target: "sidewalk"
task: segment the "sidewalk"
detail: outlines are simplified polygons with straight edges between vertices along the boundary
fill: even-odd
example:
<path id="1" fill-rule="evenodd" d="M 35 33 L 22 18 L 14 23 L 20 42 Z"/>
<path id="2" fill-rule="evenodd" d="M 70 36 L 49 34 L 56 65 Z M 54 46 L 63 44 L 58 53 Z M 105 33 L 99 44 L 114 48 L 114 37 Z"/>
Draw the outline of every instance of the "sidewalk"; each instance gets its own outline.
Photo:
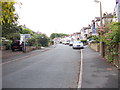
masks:
<path id="1" fill-rule="evenodd" d="M 118 88 L 119 84 L 118 86 L 118 71 L 116 67 L 107 62 L 100 56 L 99 52 L 97 52 L 93 50 L 88 46 L 88 48 L 87 46 L 84 50 L 83 48 L 83 68 L 82 83 L 82 88 L 114 88 Z M 116 90 L 118 89 L 114 89 Z"/>
<path id="2" fill-rule="evenodd" d="M 21 51 L 17 51 L 13 52 L 12 50 L 6 50 L 2 51 L 2 59 L 10 58 L 10 57 L 22 54 L 24 53 Z"/>
<path id="3" fill-rule="evenodd" d="M 48 47 L 47 47 L 35 50 L 28 52 L 25 53 L 21 51 L 17 51 L 13 52 L 12 50 L 8 50 L 2 51 L 2 63 L 13 60 L 18 59 L 22 57 L 29 57 L 30 56 L 40 54 L 38 53 L 46 51 L 53 48 L 54 48 L 54 46 L 50 46 Z"/>

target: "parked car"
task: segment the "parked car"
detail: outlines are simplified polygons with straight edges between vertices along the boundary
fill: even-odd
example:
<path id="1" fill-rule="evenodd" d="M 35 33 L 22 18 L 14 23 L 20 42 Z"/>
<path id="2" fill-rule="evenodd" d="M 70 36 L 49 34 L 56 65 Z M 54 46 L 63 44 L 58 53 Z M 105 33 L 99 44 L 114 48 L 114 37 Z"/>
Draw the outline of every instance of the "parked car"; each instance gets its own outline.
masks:
<path id="1" fill-rule="evenodd" d="M 66 41 L 62 43 L 65 45 L 69 45 L 69 41 Z"/>
<path id="2" fill-rule="evenodd" d="M 21 51 L 23 50 L 23 45 L 22 43 L 21 45 L 19 40 L 14 40 L 16 41 L 12 42 L 11 47 L 12 51 L 18 50 Z"/>
<path id="3" fill-rule="evenodd" d="M 73 43 L 72 40 L 69 44 L 69 46 L 73 46 Z"/>
<path id="4" fill-rule="evenodd" d="M 72 45 L 73 49 L 83 49 L 84 47 L 83 43 L 80 41 L 77 41 L 73 42 L 73 47 Z"/>

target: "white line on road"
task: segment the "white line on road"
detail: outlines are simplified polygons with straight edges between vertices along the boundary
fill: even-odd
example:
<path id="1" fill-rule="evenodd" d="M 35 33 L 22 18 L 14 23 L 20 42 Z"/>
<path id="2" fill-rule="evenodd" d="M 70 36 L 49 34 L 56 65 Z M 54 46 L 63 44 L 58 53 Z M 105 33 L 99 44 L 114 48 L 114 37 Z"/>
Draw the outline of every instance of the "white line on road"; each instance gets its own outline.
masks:
<path id="1" fill-rule="evenodd" d="M 82 78 L 83 66 L 83 50 L 81 48 L 81 62 L 80 71 L 78 84 L 78 88 L 81 88 L 82 86 Z"/>

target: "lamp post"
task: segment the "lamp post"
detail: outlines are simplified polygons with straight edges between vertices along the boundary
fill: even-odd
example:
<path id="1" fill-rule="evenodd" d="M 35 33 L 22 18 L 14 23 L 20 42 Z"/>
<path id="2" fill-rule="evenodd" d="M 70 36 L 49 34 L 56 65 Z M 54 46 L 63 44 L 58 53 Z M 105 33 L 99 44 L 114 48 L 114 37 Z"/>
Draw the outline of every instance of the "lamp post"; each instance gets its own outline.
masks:
<path id="1" fill-rule="evenodd" d="M 104 28 L 103 27 L 102 22 L 102 6 L 101 1 L 95 0 L 94 1 L 94 2 L 99 3 L 100 3 L 100 29 Z M 100 39 L 100 53 L 103 58 L 104 56 L 104 51 L 103 53 L 104 50 L 103 43 Z M 101 31 L 100 33 L 100 37 L 102 35 Z"/>

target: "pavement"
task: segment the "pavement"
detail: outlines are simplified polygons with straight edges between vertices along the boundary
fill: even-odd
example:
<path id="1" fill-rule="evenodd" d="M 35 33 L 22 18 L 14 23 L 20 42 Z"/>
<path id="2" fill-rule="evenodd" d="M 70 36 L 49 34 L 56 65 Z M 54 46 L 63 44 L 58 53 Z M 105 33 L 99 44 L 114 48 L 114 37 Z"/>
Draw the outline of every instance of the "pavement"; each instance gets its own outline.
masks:
<path id="1" fill-rule="evenodd" d="M 10 57 L 22 54 L 24 53 L 21 51 L 17 51 L 13 52 L 12 50 L 6 50 L 2 51 L 2 59 L 10 58 Z"/>
<path id="2" fill-rule="evenodd" d="M 36 54 L 41 51 L 42 52 L 46 51 L 55 47 L 54 45 L 44 48 L 43 46 L 41 49 L 39 49 L 28 52 L 25 53 L 21 51 L 14 51 L 14 52 L 11 50 L 6 50 L 2 51 L 2 56 L 1 54 L 2 58 L 2 63 L 10 61 L 23 57 L 28 57 Z"/>
<path id="3" fill-rule="evenodd" d="M 83 48 L 83 67 L 82 82 L 82 88 L 110 88 L 112 90 L 120 90 L 120 89 L 118 89 L 120 85 L 120 83 L 118 83 L 119 79 L 118 75 L 119 76 L 118 72 L 119 74 L 119 70 L 114 66 L 101 57 L 100 53 L 93 50 L 88 46 L 88 48 L 87 46 L 84 50 Z"/>

